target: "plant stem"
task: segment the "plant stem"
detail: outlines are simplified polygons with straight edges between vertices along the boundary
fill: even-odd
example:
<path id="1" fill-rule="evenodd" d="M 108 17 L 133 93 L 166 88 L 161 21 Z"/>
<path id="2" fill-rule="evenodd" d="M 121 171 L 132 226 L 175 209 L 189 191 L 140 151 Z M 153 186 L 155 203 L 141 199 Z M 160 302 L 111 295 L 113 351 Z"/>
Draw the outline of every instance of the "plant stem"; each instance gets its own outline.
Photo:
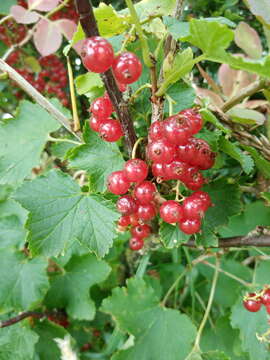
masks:
<path id="1" fill-rule="evenodd" d="M 0 70 L 8 74 L 9 78 L 15 81 L 18 86 L 23 90 L 35 101 L 43 108 L 56 120 L 62 125 L 79 140 L 81 140 L 80 135 L 75 133 L 71 128 L 69 120 L 48 100 L 42 95 L 28 82 L 15 70 L 11 67 L 4 61 L 0 58 Z"/>
<path id="2" fill-rule="evenodd" d="M 57 7 L 51 10 L 50 12 L 46 14 L 47 19 L 48 18 L 54 14 L 59 11 L 63 8 L 68 4 L 70 0 L 64 0 L 64 1 L 60 3 Z"/>
<path id="3" fill-rule="evenodd" d="M 153 62 L 151 57 L 149 48 L 147 40 L 144 35 L 143 30 L 141 26 L 140 21 L 137 14 L 134 6 L 132 0 L 125 0 L 126 3 L 128 8 L 133 22 L 136 28 L 141 44 L 144 62 L 146 66 L 150 68 L 153 67 Z"/>
<path id="4" fill-rule="evenodd" d="M 141 92 L 142 91 L 147 88 L 151 88 L 151 84 L 147 83 L 145 84 L 140 87 L 134 92 L 130 98 L 129 102 L 130 100 L 131 104 L 138 96 Z"/>
<path id="5" fill-rule="evenodd" d="M 216 246 L 211 246 L 211 248 L 220 248 L 241 247 L 247 247 L 251 246 L 260 247 L 270 247 L 270 236 L 268 235 L 262 235 L 258 236 L 253 236 L 249 237 L 245 236 L 241 237 L 236 237 L 221 239 L 219 239 L 219 244 Z M 196 248 L 197 246 L 195 241 L 194 240 L 190 240 L 186 243 L 182 244 L 182 246 L 194 247 Z"/>
<path id="6" fill-rule="evenodd" d="M 138 139 L 134 145 L 133 150 L 132 148 L 132 153 L 131 158 L 134 159 L 136 158 L 136 152 L 139 144 L 144 138 L 142 137 Z"/>
<path id="7" fill-rule="evenodd" d="M 32 311 L 27 311 L 20 314 L 19 315 L 4 321 L 0 321 L 0 328 L 4 328 L 5 327 L 10 326 L 19 322 L 23 320 L 28 317 L 30 317 L 41 318 L 46 316 L 45 314 Z"/>
<path id="8" fill-rule="evenodd" d="M 242 102 L 245 98 L 249 97 L 254 94 L 267 87 L 268 83 L 265 80 L 261 79 L 263 80 L 258 80 L 244 88 L 238 91 L 237 95 L 234 96 L 230 99 L 222 106 L 221 111 L 226 112 L 236 105 Z"/>
<path id="9" fill-rule="evenodd" d="M 1 25 L 6 21 L 10 19 L 12 19 L 12 15 L 8 15 L 6 16 L 1 19 L 0 20 L 0 25 Z"/>
<path id="10" fill-rule="evenodd" d="M 67 55 L 67 66 L 68 70 L 69 84 L 71 100 L 72 107 L 73 121 L 74 122 L 73 127 L 74 131 L 76 132 L 80 130 L 80 124 L 77 107 L 75 91 L 74 86 L 74 80 L 72 68 L 71 66 L 69 57 Z"/>
<path id="11" fill-rule="evenodd" d="M 57 142 L 65 142 L 73 144 L 78 145 L 78 146 L 82 144 L 83 143 L 79 142 L 69 139 L 63 138 L 57 138 L 51 137 L 49 134 L 47 138 L 48 141 Z"/>

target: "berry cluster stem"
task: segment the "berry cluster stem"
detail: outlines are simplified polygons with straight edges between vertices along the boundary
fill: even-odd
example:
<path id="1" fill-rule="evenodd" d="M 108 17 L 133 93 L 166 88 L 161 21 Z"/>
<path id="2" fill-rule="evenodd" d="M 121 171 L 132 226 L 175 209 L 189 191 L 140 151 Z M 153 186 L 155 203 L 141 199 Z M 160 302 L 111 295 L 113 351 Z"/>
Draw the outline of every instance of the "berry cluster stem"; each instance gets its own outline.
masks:
<path id="1" fill-rule="evenodd" d="M 67 55 L 67 65 L 68 71 L 69 83 L 71 102 L 72 107 L 73 123 L 73 128 L 75 132 L 79 131 L 80 129 L 80 124 L 77 107 L 75 91 L 74 86 L 74 80 L 72 68 L 71 66 L 69 57 Z"/>
<path id="2" fill-rule="evenodd" d="M 109 96 L 113 104 L 118 117 L 124 131 L 127 148 L 129 155 L 131 155 L 133 147 L 137 139 L 131 116 L 128 107 L 128 103 L 124 101 L 124 100 L 115 80 L 111 69 L 102 74 L 101 76 Z M 76 5 L 77 11 L 80 16 L 80 22 L 86 37 L 99 36 L 99 32 L 93 10 L 92 4 L 90 0 L 76 0 Z"/>

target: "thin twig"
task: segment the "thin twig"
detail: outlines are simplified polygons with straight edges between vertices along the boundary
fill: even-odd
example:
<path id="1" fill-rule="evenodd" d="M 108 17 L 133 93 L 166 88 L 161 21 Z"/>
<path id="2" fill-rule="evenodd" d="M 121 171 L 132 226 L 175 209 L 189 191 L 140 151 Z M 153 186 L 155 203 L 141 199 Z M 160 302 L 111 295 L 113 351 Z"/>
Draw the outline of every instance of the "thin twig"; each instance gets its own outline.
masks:
<path id="1" fill-rule="evenodd" d="M 212 248 L 220 248 L 241 247 L 247 247 L 251 246 L 260 247 L 270 247 L 270 236 L 268 235 L 261 235 L 259 236 L 252 236 L 250 237 L 244 236 L 220 239 L 218 245 L 216 246 L 209 246 Z M 182 246 L 195 247 L 197 247 L 195 240 L 190 240 L 186 243 L 182 244 Z"/>
<path id="2" fill-rule="evenodd" d="M 75 132 L 76 132 L 80 130 L 80 124 L 77 107 L 75 91 L 74 86 L 74 80 L 73 73 L 70 61 L 69 56 L 67 56 L 67 64 L 68 70 L 69 84 L 70 94 L 72 107 L 73 121 L 73 127 Z"/>
<path id="3" fill-rule="evenodd" d="M 113 104 L 118 117 L 124 131 L 127 148 L 129 155 L 131 155 L 133 147 L 137 139 L 133 123 L 128 107 L 128 103 L 124 100 L 115 80 L 111 69 L 100 75 L 104 83 L 109 96 Z M 93 10 L 92 4 L 90 0 L 76 0 L 76 4 L 77 10 L 80 16 L 80 22 L 86 37 L 99 36 L 99 33 Z"/>
<path id="4" fill-rule="evenodd" d="M 28 317 L 41 318 L 46 316 L 46 314 L 32 311 L 27 311 L 7 320 L 3 321 L 0 322 L 0 328 L 2 328 L 10 326 L 15 324 L 23 320 Z"/>
<path id="5" fill-rule="evenodd" d="M 0 58 L 0 70 L 8 74 L 9 78 L 16 82 L 17 85 L 23 90 L 36 102 L 49 113 L 56 120 L 62 125 L 79 140 L 81 140 L 80 135 L 75 133 L 71 128 L 69 120 L 48 100 L 40 93 L 28 82 L 15 70 L 11 67 L 4 61 Z"/>

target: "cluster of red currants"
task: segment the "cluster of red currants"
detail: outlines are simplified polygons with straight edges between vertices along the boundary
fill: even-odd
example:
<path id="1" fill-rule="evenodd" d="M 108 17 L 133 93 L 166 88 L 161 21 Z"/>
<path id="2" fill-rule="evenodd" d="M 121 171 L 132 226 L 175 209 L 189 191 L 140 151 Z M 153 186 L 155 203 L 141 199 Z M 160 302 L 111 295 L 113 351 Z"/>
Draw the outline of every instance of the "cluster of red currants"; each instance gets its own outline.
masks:
<path id="1" fill-rule="evenodd" d="M 14 21 L 12 20 L 8 20 L 2 25 L 0 25 L 0 41 L 2 41 L 5 45 L 9 47 L 15 44 L 17 44 L 21 42 L 25 37 L 27 32 L 27 28 L 22 24 L 18 24 Z"/>
<path id="2" fill-rule="evenodd" d="M 69 3 L 63 8 L 52 15 L 51 15 L 50 19 L 53 20 L 68 19 L 76 22 L 77 24 L 79 20 L 79 16 L 75 8 L 74 2 L 73 1 L 69 1 Z"/>
<path id="3" fill-rule="evenodd" d="M 63 89 L 67 86 L 68 80 L 67 72 L 64 65 L 59 58 L 55 55 L 50 55 L 39 59 L 39 63 L 42 69 L 39 73 L 35 73 L 26 67 L 24 63 L 24 58 L 21 52 L 18 50 L 11 53 L 7 59 L 7 63 L 15 68 L 19 68 L 16 70 L 33 86 L 39 91 L 47 95 L 55 95 L 61 101 L 64 106 L 68 106 L 69 102 L 66 92 Z M 15 94 L 19 98 L 23 95 L 20 91 Z"/>
<path id="4" fill-rule="evenodd" d="M 81 55 L 84 66 L 90 71 L 97 73 L 102 73 L 112 68 L 114 76 L 120 91 L 125 91 L 127 85 L 137 81 L 142 72 L 142 64 L 136 55 L 130 52 L 125 52 L 115 57 L 113 49 L 110 43 L 104 38 L 96 36 L 85 39 L 82 49 Z M 90 110 L 93 116 L 90 120 L 90 126 L 94 131 L 98 132 L 105 141 L 114 142 L 120 139 L 123 134 L 120 122 L 110 117 L 113 111 L 113 106 L 107 94 L 105 96 L 98 98 L 91 105 Z"/>
<path id="5" fill-rule="evenodd" d="M 261 292 L 255 293 L 250 293 L 245 296 L 243 300 L 243 304 L 246 309 L 250 312 L 258 312 L 261 308 L 262 305 L 264 305 L 268 314 L 270 315 L 270 288 L 269 286 L 265 286 L 263 290 Z"/>

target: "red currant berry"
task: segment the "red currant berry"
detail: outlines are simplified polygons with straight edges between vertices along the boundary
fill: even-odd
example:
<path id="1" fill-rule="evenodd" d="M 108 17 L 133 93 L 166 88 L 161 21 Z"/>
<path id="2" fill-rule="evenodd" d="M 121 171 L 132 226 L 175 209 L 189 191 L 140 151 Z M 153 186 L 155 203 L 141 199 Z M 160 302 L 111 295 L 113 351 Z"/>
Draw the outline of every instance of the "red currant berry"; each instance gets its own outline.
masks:
<path id="1" fill-rule="evenodd" d="M 149 143 L 147 149 L 148 158 L 154 162 L 161 163 L 167 163 L 171 162 L 174 158 L 175 156 L 176 150 L 175 146 L 174 146 L 167 141 L 168 140 L 162 139 L 164 140 L 160 140 Z"/>
<path id="2" fill-rule="evenodd" d="M 140 204 L 138 207 L 138 212 L 137 212 L 139 219 L 143 220 L 144 221 L 148 221 L 155 217 L 156 215 L 156 211 L 155 206 L 151 203 L 147 203 L 149 204 Z"/>
<path id="3" fill-rule="evenodd" d="M 132 237 L 129 241 L 129 246 L 131 250 L 136 251 L 137 251 L 143 248 L 144 244 L 144 240 L 140 238 L 134 237 Z"/>
<path id="4" fill-rule="evenodd" d="M 190 235 L 199 232 L 201 227 L 201 223 L 200 219 L 185 219 L 179 222 L 179 226 L 180 230 L 186 234 Z"/>
<path id="5" fill-rule="evenodd" d="M 261 300 L 262 304 L 266 306 L 270 306 L 270 288 L 266 288 L 264 291 L 262 297 L 261 295 Z"/>
<path id="6" fill-rule="evenodd" d="M 194 198 L 200 200 L 201 202 L 203 211 L 206 211 L 211 205 L 212 207 L 212 202 L 210 197 L 209 194 L 203 191 L 195 191 L 190 197 L 190 198 Z"/>
<path id="7" fill-rule="evenodd" d="M 185 180 L 182 180 L 188 189 L 194 190 L 195 191 L 200 189 L 204 184 L 204 178 L 202 174 L 200 173 L 196 167 L 190 167 L 187 172 L 187 176 Z"/>
<path id="8" fill-rule="evenodd" d="M 124 195 L 118 199 L 116 207 L 119 212 L 126 215 L 130 215 L 136 212 L 138 207 L 138 206 L 135 200 L 132 196 L 128 195 Z"/>
<path id="9" fill-rule="evenodd" d="M 163 203 L 160 208 L 160 215 L 162 219 L 166 222 L 171 224 L 179 222 L 183 217 L 183 210 L 180 204 L 173 200 L 168 200 Z"/>
<path id="10" fill-rule="evenodd" d="M 197 134 L 202 128 L 203 124 L 203 120 L 200 114 L 194 109 L 187 109 L 182 111 L 178 114 L 180 114 L 188 118 L 190 125 L 192 134 Z"/>
<path id="11" fill-rule="evenodd" d="M 141 225 L 138 225 L 134 227 L 132 227 L 130 231 L 132 236 L 133 237 L 142 239 L 146 238 L 150 235 L 151 231 L 151 227 L 149 225 L 145 224 Z"/>
<path id="12" fill-rule="evenodd" d="M 130 222 L 131 226 L 136 226 L 140 224 L 139 221 L 139 219 L 137 213 L 135 214 L 130 215 Z"/>
<path id="13" fill-rule="evenodd" d="M 154 177 L 158 178 L 162 181 L 166 179 L 165 168 L 164 164 L 158 163 L 153 163 L 152 166 L 152 173 Z"/>
<path id="14" fill-rule="evenodd" d="M 118 171 L 111 173 L 108 177 L 108 190 L 112 193 L 116 195 L 120 195 L 124 194 L 129 190 L 130 184 L 130 183 L 126 178 L 123 172 L 124 171 Z"/>
<path id="15" fill-rule="evenodd" d="M 148 173 L 148 168 L 147 163 L 140 159 L 132 159 L 127 161 L 124 167 L 124 172 L 127 178 L 130 182 L 142 182 L 147 177 Z"/>
<path id="16" fill-rule="evenodd" d="M 190 219 L 201 219 L 204 215 L 204 206 L 201 200 L 197 198 L 190 196 L 191 197 L 187 197 L 183 202 L 183 207 L 184 217 Z"/>
<path id="17" fill-rule="evenodd" d="M 111 67 L 114 60 L 114 52 L 112 47 L 110 43 L 105 39 L 101 37 L 96 36 L 85 39 L 83 45 L 81 54 L 83 63 L 86 68 L 90 71 L 97 73 L 101 73 L 107 71 Z"/>
<path id="18" fill-rule="evenodd" d="M 99 127 L 99 131 L 98 131 L 102 139 L 108 142 L 115 142 L 119 140 L 123 135 L 123 133 L 120 122 L 117 120 L 112 119 L 108 119 L 102 121 Z"/>
<path id="19" fill-rule="evenodd" d="M 100 121 L 97 117 L 93 116 L 90 118 L 89 125 L 90 127 L 93 131 L 98 132 L 99 130 L 100 125 L 101 123 L 101 119 Z"/>
<path id="20" fill-rule="evenodd" d="M 138 57 L 134 54 L 130 52 L 125 52 L 116 57 L 113 63 L 113 71 L 116 79 L 119 83 L 124 84 L 130 84 L 138 80 L 142 72 L 142 65 Z"/>
<path id="21" fill-rule="evenodd" d="M 152 182 L 148 181 L 144 181 L 136 186 L 135 185 L 134 193 L 134 197 L 142 204 L 147 204 L 152 201 L 154 200 L 154 196 L 156 192 L 156 188 L 154 184 Z"/>
<path id="22" fill-rule="evenodd" d="M 130 216 L 128 215 L 124 215 L 123 217 L 122 215 L 118 221 L 118 225 L 122 227 L 126 227 L 130 225 L 131 221 L 130 223 Z"/>
<path id="23" fill-rule="evenodd" d="M 168 179 L 173 179 L 183 181 L 186 179 L 189 167 L 188 164 L 185 163 L 177 160 L 175 160 L 168 164 L 166 164 L 164 165 L 165 171 L 165 173 Z"/>
<path id="24" fill-rule="evenodd" d="M 100 97 L 94 100 L 91 105 L 90 110 L 94 116 L 98 118 L 99 119 L 106 119 L 111 115 L 113 111 L 113 107 L 111 102 L 109 98 L 104 96 L 105 97 Z"/>
<path id="25" fill-rule="evenodd" d="M 249 293 L 247 297 L 244 299 L 243 304 L 246 309 L 250 312 L 258 312 L 260 310 L 262 303 L 260 298 L 255 298 L 256 294 L 254 293 Z"/>
<path id="26" fill-rule="evenodd" d="M 155 122 L 151 124 L 149 131 L 149 136 L 152 141 L 156 141 L 162 139 L 164 137 L 163 132 L 163 122 L 159 121 L 155 121 Z"/>
<path id="27" fill-rule="evenodd" d="M 190 124 L 186 118 L 180 115 L 175 115 L 166 119 L 163 124 L 164 131 L 164 135 L 170 143 L 177 145 L 183 145 L 187 144 L 191 134 Z"/>

